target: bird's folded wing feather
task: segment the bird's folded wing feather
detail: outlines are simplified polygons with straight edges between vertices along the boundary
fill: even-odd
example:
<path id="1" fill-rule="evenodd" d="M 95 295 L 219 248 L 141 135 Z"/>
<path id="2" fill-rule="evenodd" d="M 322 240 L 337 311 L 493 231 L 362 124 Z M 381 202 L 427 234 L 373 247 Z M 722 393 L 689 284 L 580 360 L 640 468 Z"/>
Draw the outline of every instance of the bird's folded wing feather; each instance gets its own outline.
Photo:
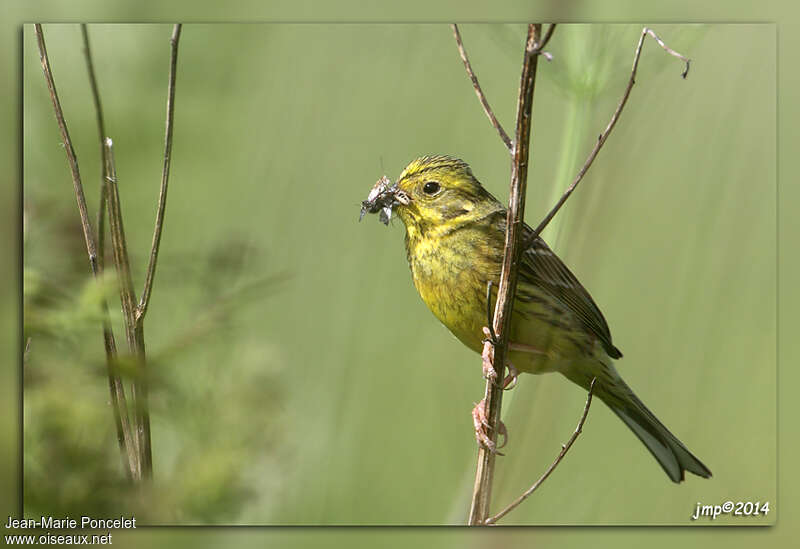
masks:
<path id="1" fill-rule="evenodd" d="M 518 294 L 528 284 L 543 290 L 573 313 L 585 328 L 599 339 L 608 354 L 613 358 L 618 358 L 623 355 L 613 344 L 608 326 L 600 310 L 587 291 L 558 257 L 541 238 L 537 237 L 521 254 L 519 271 Z M 529 226 L 525 225 L 521 239 L 522 243 L 529 241 L 533 231 Z"/>

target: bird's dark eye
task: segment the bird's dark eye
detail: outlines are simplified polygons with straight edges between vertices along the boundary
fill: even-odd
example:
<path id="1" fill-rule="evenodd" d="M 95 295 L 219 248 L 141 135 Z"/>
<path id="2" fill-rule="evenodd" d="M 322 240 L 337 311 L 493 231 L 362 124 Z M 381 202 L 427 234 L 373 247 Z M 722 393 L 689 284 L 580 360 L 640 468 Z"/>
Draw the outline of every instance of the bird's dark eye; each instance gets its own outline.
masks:
<path id="1" fill-rule="evenodd" d="M 424 184 L 423 188 L 423 192 L 429 195 L 434 195 L 439 192 L 440 188 L 441 188 L 439 183 L 435 181 L 429 181 Z"/>

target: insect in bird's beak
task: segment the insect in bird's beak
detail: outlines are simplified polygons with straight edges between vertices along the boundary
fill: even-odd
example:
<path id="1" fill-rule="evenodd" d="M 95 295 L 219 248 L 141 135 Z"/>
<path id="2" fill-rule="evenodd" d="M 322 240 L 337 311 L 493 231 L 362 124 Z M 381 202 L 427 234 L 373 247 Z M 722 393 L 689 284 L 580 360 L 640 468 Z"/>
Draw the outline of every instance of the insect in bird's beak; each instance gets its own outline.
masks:
<path id="1" fill-rule="evenodd" d="M 389 178 L 384 175 L 378 180 L 369 193 L 367 199 L 362 202 L 359 220 L 360 222 L 366 213 L 379 213 L 379 220 L 387 226 L 392 216 L 394 207 L 401 204 L 405 205 L 409 203 L 409 198 L 405 192 L 399 189 L 396 183 L 393 184 Z"/>

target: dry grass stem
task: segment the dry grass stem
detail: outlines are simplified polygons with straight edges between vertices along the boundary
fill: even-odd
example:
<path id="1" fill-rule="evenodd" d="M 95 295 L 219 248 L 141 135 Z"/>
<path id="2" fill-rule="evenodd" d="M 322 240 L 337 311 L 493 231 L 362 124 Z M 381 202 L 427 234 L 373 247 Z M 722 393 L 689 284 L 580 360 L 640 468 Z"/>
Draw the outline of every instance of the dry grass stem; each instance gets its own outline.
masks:
<path id="1" fill-rule="evenodd" d="M 126 395 L 121 377 L 116 373 L 117 361 L 117 348 L 111 325 L 107 300 L 102 296 L 101 305 L 104 344 L 112 407 L 119 446 L 122 454 L 126 476 L 130 479 L 138 477 L 140 469 L 139 458 L 136 451 L 131 428 Z M 97 263 L 98 273 L 102 274 L 104 270 L 104 224 L 106 211 L 105 154 L 106 150 L 104 145 L 105 127 L 99 91 L 91 51 L 87 27 L 82 23 L 81 28 L 84 45 L 84 53 L 97 120 L 101 155 L 101 173 L 100 198 L 97 219 Z"/>
<path id="2" fill-rule="evenodd" d="M 538 43 L 541 38 L 541 24 L 530 24 L 528 30 L 518 96 L 515 137 L 512 155 L 511 182 L 504 255 L 492 330 L 498 335 L 494 347 L 494 366 L 497 379 L 504 379 L 505 362 L 513 302 L 516 286 L 520 249 L 520 236 L 523 225 L 529 154 L 533 96 L 538 57 Z M 480 446 L 469 521 L 469 525 L 481 525 L 488 518 L 496 454 L 484 446 Z M 488 379 L 485 390 L 485 405 L 492 441 L 496 442 L 501 408 L 502 388 Z"/>
<path id="3" fill-rule="evenodd" d="M 170 40 L 171 48 L 171 53 L 165 128 L 165 145 L 162 174 L 157 212 L 149 260 L 143 289 L 137 312 L 137 321 L 141 322 L 145 315 L 149 304 L 154 278 L 164 220 L 171 158 L 173 134 L 174 106 L 178 48 L 182 25 L 177 23 L 173 28 L 173 32 Z"/>

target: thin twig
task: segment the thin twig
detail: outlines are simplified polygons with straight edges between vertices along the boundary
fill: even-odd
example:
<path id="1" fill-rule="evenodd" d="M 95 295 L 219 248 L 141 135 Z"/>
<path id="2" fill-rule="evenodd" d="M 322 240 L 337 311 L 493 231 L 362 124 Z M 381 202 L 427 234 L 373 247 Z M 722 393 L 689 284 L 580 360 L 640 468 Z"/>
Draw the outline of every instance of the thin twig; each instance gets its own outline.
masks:
<path id="1" fill-rule="evenodd" d="M 84 52 L 97 121 L 100 148 L 101 166 L 101 174 L 105 173 L 104 172 L 106 163 L 105 158 L 105 149 L 104 142 L 106 135 L 103 113 L 97 81 L 92 58 L 87 26 L 86 24 L 81 24 L 81 28 L 84 45 Z M 105 195 L 106 188 L 105 181 L 105 176 L 101 175 L 100 196 L 97 224 L 98 229 L 97 240 L 98 261 L 102 267 L 104 259 L 104 223 L 106 206 Z"/>
<path id="2" fill-rule="evenodd" d="M 669 54 L 684 61 L 686 65 L 681 77 L 686 78 L 690 67 L 690 60 L 684 56 L 668 47 L 651 29 L 645 27 L 642 31 L 636 48 L 630 77 L 623 95 L 605 130 L 601 133 L 587 159 L 575 178 L 559 200 L 536 228 L 526 243 L 525 247 L 530 246 L 533 242 L 554 217 L 584 177 L 616 124 L 632 90 L 645 37 L 649 35 Z"/>
<path id="3" fill-rule="evenodd" d="M 136 315 L 137 322 L 142 322 L 148 308 L 155 272 L 164 220 L 172 147 L 174 110 L 174 104 L 177 62 L 178 46 L 181 30 L 181 24 L 175 24 L 171 38 L 171 54 L 169 78 L 165 135 L 165 145 L 161 184 L 154 231 L 149 261 L 144 286 Z"/>
<path id="4" fill-rule="evenodd" d="M 96 76 L 94 68 L 87 28 L 87 24 L 81 24 L 81 28 L 84 46 L 84 52 L 92 94 L 97 120 L 98 128 L 98 132 L 100 136 L 100 150 L 101 158 L 105 159 L 105 151 L 104 140 L 106 135 L 103 112 L 100 97 Z M 105 162 L 101 167 L 104 168 Z"/>
<path id="5" fill-rule="evenodd" d="M 550 40 L 552 36 L 557 24 L 554 23 L 549 25 L 547 30 L 545 34 L 540 43 L 536 44 L 534 52 L 544 54 L 543 50 L 546 46 Z"/>
<path id="6" fill-rule="evenodd" d="M 93 232 L 90 223 L 77 160 L 57 93 L 49 61 L 41 24 L 35 24 L 34 27 L 40 54 L 40 59 L 54 108 L 55 114 L 70 167 L 83 231 L 92 274 L 97 277 L 100 271 L 97 249 Z M 135 459 L 131 457 L 130 435 L 125 439 L 125 424 L 119 412 L 120 406 L 125 404 L 125 400 L 119 401 L 118 395 L 121 384 L 109 375 L 109 385 L 112 398 L 118 439 L 121 451 L 128 461 L 126 471 L 131 472 Z M 117 354 L 112 337 L 104 325 L 104 339 L 107 357 Z"/>
<path id="7" fill-rule="evenodd" d="M 131 273 L 118 188 L 113 151 L 113 141 L 106 136 L 104 143 L 106 149 L 105 156 L 105 175 L 107 187 L 108 215 L 112 249 L 119 282 L 119 288 L 123 313 L 126 323 L 126 337 L 131 353 L 136 354 L 136 343 L 133 331 L 135 323 L 135 311 L 136 307 Z"/>
<path id="8" fill-rule="evenodd" d="M 567 443 L 562 445 L 561 451 L 555 460 L 548 468 L 542 476 L 528 489 L 515 500 L 500 512 L 485 521 L 484 524 L 489 525 L 494 524 L 519 505 L 536 490 L 537 490 L 561 462 L 578 437 L 582 432 L 591 405 L 596 378 L 592 378 L 587 398 L 582 415 L 576 428 Z"/>
<path id="9" fill-rule="evenodd" d="M 117 365 L 117 351 L 107 301 L 104 294 L 101 300 L 102 325 L 111 400 L 118 442 L 122 456 L 126 475 L 130 479 L 138 478 L 140 468 L 132 433 L 123 381 L 116 371 Z M 97 119 L 101 158 L 101 173 L 100 200 L 97 218 L 97 261 L 98 275 L 102 275 L 104 268 L 104 225 L 106 209 L 106 184 L 105 180 L 106 158 L 106 149 L 104 145 L 105 128 L 99 90 L 94 68 L 86 23 L 81 25 L 84 48 L 84 53 Z"/>
<path id="10" fill-rule="evenodd" d="M 100 198 L 97 219 L 97 244 L 98 264 L 101 271 L 104 261 L 104 224 L 106 209 L 106 188 L 104 171 L 106 163 L 104 141 L 107 134 L 105 128 L 104 119 L 98 86 L 92 58 L 87 28 L 87 24 L 81 24 L 81 28 L 84 46 L 84 52 L 97 121 L 100 147 L 101 169 Z"/>
<path id="11" fill-rule="evenodd" d="M 142 326 L 135 321 L 136 307 L 126 242 L 114 161 L 113 144 L 111 138 L 106 138 L 104 144 L 106 148 L 105 155 L 105 174 L 107 186 L 108 213 L 111 242 L 118 279 L 128 347 L 129 351 L 136 361 L 138 367 L 131 391 L 131 396 L 134 403 L 135 416 L 135 446 L 138 454 L 139 470 L 139 478 L 150 478 L 152 474 L 152 460 L 149 417 L 147 398 L 147 381 L 144 342 Z"/>
<path id="12" fill-rule="evenodd" d="M 472 68 L 463 44 L 457 24 L 451 24 L 452 28 L 460 56 L 464 64 L 467 73 L 472 82 L 476 94 L 484 110 L 490 121 L 497 131 L 501 139 L 504 143 L 509 151 L 513 153 L 513 143 L 494 114 Z"/>
<path id="13" fill-rule="evenodd" d="M 509 330 L 511 324 L 512 308 L 516 287 L 520 250 L 520 237 L 523 224 L 527 179 L 532 107 L 538 56 L 535 50 L 541 38 L 541 24 L 530 24 L 528 30 L 517 104 L 516 126 L 511 175 L 511 182 L 504 256 L 494 316 L 494 331 L 498 336 L 494 349 L 493 365 L 496 372 L 496 379 L 503 380 Z M 480 445 L 478 456 L 478 462 L 469 520 L 470 525 L 483 524 L 489 515 L 495 458 L 495 453 Z M 485 406 L 492 440 L 496 442 L 501 408 L 502 387 L 487 379 L 485 394 Z"/>
<path id="14" fill-rule="evenodd" d="M 94 234 L 92 230 L 80 175 L 77 158 L 71 141 L 56 88 L 49 61 L 41 24 L 35 24 L 34 29 L 37 40 L 41 63 L 45 78 L 53 105 L 57 122 L 61 135 L 71 172 L 73 184 L 79 211 L 80 219 L 92 273 L 97 275 L 97 254 Z"/>
<path id="15" fill-rule="evenodd" d="M 117 365 L 117 354 L 116 345 L 108 318 L 109 311 L 107 306 L 104 302 L 103 313 L 104 317 L 103 326 L 104 345 L 106 356 L 110 393 L 118 442 L 123 458 L 124 467 L 126 475 L 129 480 L 138 480 L 140 476 L 140 466 L 135 443 L 133 439 L 124 387 L 121 377 L 116 373 Z"/>

